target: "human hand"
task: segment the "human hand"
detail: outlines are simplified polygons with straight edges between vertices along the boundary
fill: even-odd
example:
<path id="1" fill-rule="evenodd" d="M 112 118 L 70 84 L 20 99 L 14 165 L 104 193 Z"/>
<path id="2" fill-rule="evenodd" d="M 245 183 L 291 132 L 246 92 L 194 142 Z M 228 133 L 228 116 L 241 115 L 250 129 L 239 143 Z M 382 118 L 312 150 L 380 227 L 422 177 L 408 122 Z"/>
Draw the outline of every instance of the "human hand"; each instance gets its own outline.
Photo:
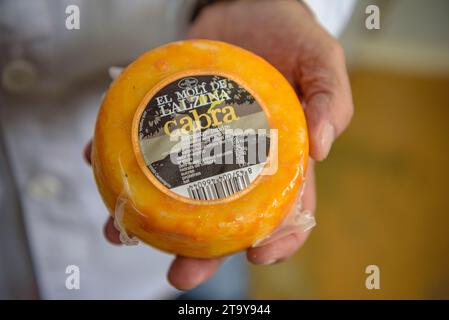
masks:
<path id="1" fill-rule="evenodd" d="M 279 70 L 296 90 L 302 102 L 308 123 L 311 157 L 307 171 L 305 188 L 300 205 L 303 215 L 310 215 L 315 211 L 316 201 L 314 171 L 314 160 L 321 161 L 326 158 L 336 137 L 342 133 L 349 123 L 353 112 L 353 105 L 350 85 L 346 70 L 344 53 L 338 41 L 323 29 L 314 18 L 309 9 L 296 0 L 271 0 L 243 1 L 221 1 L 204 8 L 191 27 L 189 34 L 190 38 L 218 40 L 237 45 L 262 56 Z M 258 247 L 248 248 L 247 253 L 248 260 L 255 264 L 269 264 L 286 260 L 304 243 L 311 231 L 299 227 L 289 228 L 283 236 Z M 171 267 L 168 278 L 175 287 L 186 289 L 192 288 L 208 278 L 217 270 L 223 259 L 212 259 L 206 260 L 177 257 Z"/>
<path id="2" fill-rule="evenodd" d="M 352 116 L 353 109 L 351 91 L 345 65 L 344 53 L 337 41 L 320 26 L 306 7 L 295 0 L 268 0 L 246 1 L 238 0 L 217 3 L 204 8 L 191 27 L 188 37 L 226 41 L 247 49 L 263 57 L 278 69 L 294 87 L 302 101 L 308 124 L 310 144 L 310 155 L 314 160 L 321 161 L 327 157 L 334 139 L 346 128 Z M 247 259 L 255 264 L 269 264 L 285 260 L 293 254 L 306 240 L 310 232 L 300 227 L 294 227 L 268 243 L 247 249 Z M 168 278 L 174 287 L 183 290 L 191 289 L 209 278 L 220 266 L 225 258 L 209 259 L 197 259 L 178 256 L 173 262 L 168 273 Z M 300 205 L 303 213 L 312 214 L 315 210 L 316 199 L 313 167 L 315 162 L 310 158 L 306 178 L 306 183 Z M 119 233 L 115 228 L 111 217 L 105 225 L 105 235 L 112 243 L 120 244 Z M 86 157 L 90 159 L 90 146 L 86 150 Z M 296 206 L 291 211 L 298 210 Z"/>

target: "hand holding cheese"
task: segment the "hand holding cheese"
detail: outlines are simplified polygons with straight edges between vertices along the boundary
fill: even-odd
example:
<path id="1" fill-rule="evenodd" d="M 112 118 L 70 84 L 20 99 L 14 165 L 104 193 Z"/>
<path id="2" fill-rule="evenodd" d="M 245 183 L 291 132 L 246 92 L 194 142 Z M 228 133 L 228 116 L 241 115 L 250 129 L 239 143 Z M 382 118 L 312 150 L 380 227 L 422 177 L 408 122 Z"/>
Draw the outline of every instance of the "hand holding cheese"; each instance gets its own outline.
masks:
<path id="1" fill-rule="evenodd" d="M 216 39 L 236 44 L 260 55 L 273 64 L 302 95 L 308 122 L 311 146 L 311 156 L 318 160 L 325 159 L 334 137 L 343 131 L 350 119 L 352 112 L 352 101 L 342 53 L 336 41 L 321 28 L 305 8 L 294 1 L 259 1 L 259 3 L 234 1 L 235 2 L 217 4 L 206 8 L 195 22 L 191 31 L 191 37 Z M 169 280 L 178 288 L 187 289 L 197 285 L 208 278 L 220 266 L 221 258 L 203 260 L 205 259 L 177 257 L 169 273 Z M 248 258 L 255 263 L 264 264 L 285 259 L 293 253 L 305 240 L 309 233 L 293 232 L 262 247 L 248 249 Z M 314 212 L 315 200 L 313 174 L 310 164 L 303 199 L 303 208 Z M 235 242 L 220 247 L 211 256 L 243 248 L 250 245 L 250 239 L 242 236 L 240 246 Z M 106 227 L 106 235 L 114 242 L 118 242 L 118 233 L 113 227 L 110 219 Z M 207 217 L 215 216 L 216 222 L 226 216 L 226 212 L 210 210 Z M 240 75 L 235 80 L 240 79 L 247 92 L 257 91 Z M 116 131 L 124 127 L 131 132 L 130 124 L 125 125 L 118 120 L 113 127 Z M 290 121 L 301 121 L 301 114 L 297 113 L 298 119 L 290 119 L 291 115 L 284 115 L 286 123 Z M 114 200 L 118 194 L 111 193 L 106 201 L 115 206 Z M 285 213 L 281 213 L 270 226 L 270 230 L 279 222 Z M 169 67 L 161 58 L 156 65 L 162 69 Z M 114 96 L 113 102 L 124 103 L 123 96 Z M 196 253 L 211 253 L 210 249 L 196 248 Z M 158 202 L 148 202 L 148 208 L 157 209 Z M 127 166 L 136 159 L 131 157 L 122 161 Z M 145 182 L 158 182 L 144 174 Z M 141 166 L 134 166 L 133 172 L 143 172 Z M 267 102 L 259 101 L 266 114 Z M 105 188 L 121 190 L 113 183 Z M 184 232 L 195 229 L 192 222 L 191 228 L 179 229 Z M 213 54 L 202 62 L 211 63 Z M 141 221 L 133 226 L 149 226 Z M 131 75 L 125 72 L 122 76 L 122 81 Z M 141 78 L 148 81 L 145 77 L 153 77 L 149 72 Z M 111 119 L 111 116 L 102 111 L 105 119 Z M 174 243 L 162 241 L 161 247 Z M 201 256 L 199 254 L 181 253 L 181 255 Z M 104 155 L 107 156 L 112 149 L 106 148 Z M 230 216 L 236 219 L 237 209 Z M 132 92 L 132 86 L 127 86 L 128 92 Z M 147 92 L 141 92 L 141 101 Z M 155 189 L 163 193 L 160 185 Z M 239 60 L 233 64 L 244 64 Z M 250 195 L 256 187 L 246 193 Z M 127 143 L 132 139 L 129 133 Z M 240 213 L 250 215 L 249 211 Z M 273 194 L 274 188 L 267 194 Z M 196 236 L 196 240 L 205 239 Z M 118 138 L 115 143 L 122 143 Z M 199 69 L 205 69 L 203 64 Z M 300 149 L 290 151 L 300 152 Z M 257 186 L 257 180 L 252 183 Z M 197 219 L 198 226 L 202 224 Z"/>
<path id="2" fill-rule="evenodd" d="M 296 201 L 299 188 L 304 178 L 308 156 L 307 128 L 303 111 L 295 92 L 282 75 L 270 64 L 252 53 L 226 43 L 207 40 L 188 40 L 165 45 L 144 54 L 126 68 L 110 87 L 105 97 L 98 116 L 92 149 L 92 163 L 99 190 L 124 238 L 135 237 L 164 251 L 194 258 L 211 258 L 224 256 L 247 248 L 270 235 L 285 217 Z"/>

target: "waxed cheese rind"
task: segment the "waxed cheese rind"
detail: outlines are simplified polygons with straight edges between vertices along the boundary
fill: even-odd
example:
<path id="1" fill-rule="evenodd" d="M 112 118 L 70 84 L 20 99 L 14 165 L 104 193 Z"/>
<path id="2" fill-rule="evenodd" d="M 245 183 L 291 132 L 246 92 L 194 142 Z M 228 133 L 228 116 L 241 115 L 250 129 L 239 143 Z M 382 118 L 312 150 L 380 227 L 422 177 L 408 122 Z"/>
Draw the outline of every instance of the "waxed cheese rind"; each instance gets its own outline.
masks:
<path id="1" fill-rule="evenodd" d="M 123 223 L 128 231 L 143 241 L 162 250 L 187 256 L 205 258 L 225 255 L 248 247 L 273 231 L 289 211 L 298 195 L 298 189 L 303 181 L 308 157 L 308 144 L 307 127 L 303 111 L 295 92 L 284 77 L 265 60 L 243 49 L 221 42 L 202 40 L 191 40 L 172 43 L 147 52 L 130 64 L 111 85 L 104 99 L 98 115 L 93 143 L 92 160 L 95 177 L 100 192 L 111 214 L 115 215 L 117 209 L 123 210 Z M 278 171 L 273 175 L 259 176 L 250 191 L 231 201 L 188 203 L 174 199 L 172 195 L 157 188 L 143 173 L 137 162 L 132 143 L 132 122 L 138 107 L 148 91 L 166 78 L 182 72 L 201 72 L 205 71 L 227 73 L 237 78 L 253 91 L 266 107 L 265 111 L 270 127 L 278 130 Z"/>

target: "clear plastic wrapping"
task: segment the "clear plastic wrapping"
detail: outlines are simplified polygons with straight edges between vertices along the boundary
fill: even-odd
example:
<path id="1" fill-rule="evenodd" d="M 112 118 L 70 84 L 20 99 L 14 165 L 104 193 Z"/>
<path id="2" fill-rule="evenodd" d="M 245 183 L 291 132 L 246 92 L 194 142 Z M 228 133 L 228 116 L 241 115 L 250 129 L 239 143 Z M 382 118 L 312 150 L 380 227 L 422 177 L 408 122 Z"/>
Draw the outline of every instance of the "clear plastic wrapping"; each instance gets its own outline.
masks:
<path id="1" fill-rule="evenodd" d="M 310 211 L 302 211 L 301 200 L 305 184 L 308 154 L 307 127 L 302 109 L 295 92 L 281 74 L 265 61 L 247 51 L 221 42 L 201 40 L 189 40 L 166 45 L 146 53 L 122 71 L 113 66 L 109 74 L 115 79 L 106 94 L 98 116 L 92 150 L 92 162 L 97 185 L 120 233 L 120 240 L 127 245 L 134 245 L 141 241 L 165 251 L 191 257 L 208 258 L 221 256 L 269 243 L 292 232 L 306 232 L 316 224 Z"/>

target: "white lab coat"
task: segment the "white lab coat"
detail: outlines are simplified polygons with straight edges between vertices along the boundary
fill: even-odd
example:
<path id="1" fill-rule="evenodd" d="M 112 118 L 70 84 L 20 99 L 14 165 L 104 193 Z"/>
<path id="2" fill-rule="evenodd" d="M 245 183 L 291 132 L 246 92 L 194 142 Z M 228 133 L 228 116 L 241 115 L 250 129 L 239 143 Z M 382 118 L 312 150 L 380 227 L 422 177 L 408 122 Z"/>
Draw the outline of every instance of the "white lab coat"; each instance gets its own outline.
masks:
<path id="1" fill-rule="evenodd" d="M 83 147 L 92 136 L 96 114 L 103 94 L 108 84 L 107 68 L 112 65 L 125 65 L 143 52 L 163 43 L 181 38 L 186 29 L 193 0 L 33 0 L 8 0 L 0 2 L 0 65 L 2 72 L 0 115 L 8 154 L 21 199 L 24 218 L 41 297 L 51 299 L 131 298 L 148 299 L 173 297 L 178 293 L 167 283 L 165 275 L 172 257 L 144 245 L 132 247 L 118 247 L 110 244 L 103 238 L 102 229 L 108 214 L 98 194 L 91 171 L 82 158 Z M 319 18 L 334 34 L 338 33 L 349 15 L 353 1 L 332 2 L 307 0 Z M 66 7 L 74 4 L 80 7 L 80 30 L 65 29 Z M 66 286 L 66 268 L 71 265 L 79 266 L 80 273 L 80 288 L 69 290 Z M 18 68 L 31 85 L 27 88 L 14 89 L 14 71 Z"/>

